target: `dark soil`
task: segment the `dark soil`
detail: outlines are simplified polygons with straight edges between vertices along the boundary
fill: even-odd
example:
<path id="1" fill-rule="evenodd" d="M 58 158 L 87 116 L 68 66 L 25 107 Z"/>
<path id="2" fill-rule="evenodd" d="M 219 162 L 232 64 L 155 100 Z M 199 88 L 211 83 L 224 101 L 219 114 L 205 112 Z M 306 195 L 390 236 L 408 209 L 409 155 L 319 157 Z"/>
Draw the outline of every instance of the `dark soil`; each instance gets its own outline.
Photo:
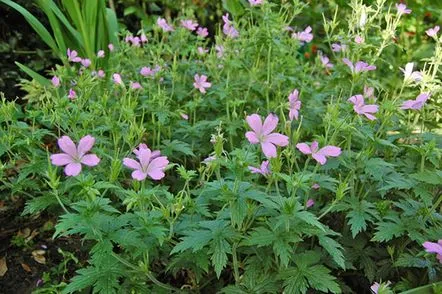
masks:
<path id="1" fill-rule="evenodd" d="M 81 240 L 74 237 L 51 239 L 54 232 L 53 225 L 57 222 L 52 216 L 43 214 L 35 217 L 24 217 L 20 216 L 23 209 L 23 201 L 19 200 L 16 202 L 4 203 L 0 202 L 0 259 L 5 257 L 8 270 L 3 277 L 0 277 L 0 293 L 26 294 L 31 292 L 37 288 L 43 287 L 47 284 L 56 285 L 62 282 L 66 282 L 73 276 L 76 269 L 82 266 L 87 258 L 87 252 L 82 251 L 82 247 Z M 44 264 L 37 262 L 32 253 L 37 250 L 42 250 L 45 260 Z M 65 259 L 59 251 L 59 248 L 64 252 L 71 252 L 79 261 L 77 265 L 72 259 Z M 51 279 L 45 284 L 44 277 Z M 65 268 L 63 261 L 68 261 Z M 28 232 L 31 236 L 26 236 Z"/>

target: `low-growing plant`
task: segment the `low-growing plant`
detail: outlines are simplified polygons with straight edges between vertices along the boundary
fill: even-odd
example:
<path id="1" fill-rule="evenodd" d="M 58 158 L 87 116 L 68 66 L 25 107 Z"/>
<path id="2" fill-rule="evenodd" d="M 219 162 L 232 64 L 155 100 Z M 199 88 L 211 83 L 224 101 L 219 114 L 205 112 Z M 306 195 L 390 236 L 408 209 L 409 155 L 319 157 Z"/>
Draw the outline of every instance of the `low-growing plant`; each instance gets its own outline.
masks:
<path id="1" fill-rule="evenodd" d="M 52 86 L 42 86 L 33 82 L 23 82 L 22 87 L 28 91 L 25 114 L 48 133 L 45 157 L 42 146 L 34 147 L 37 160 L 47 162 L 44 175 L 25 176 L 40 182 L 40 188 L 27 203 L 25 213 L 37 213 L 48 208 L 60 207 L 62 211 L 56 229 L 55 237 L 80 234 L 91 245 L 89 265 L 79 270 L 63 292 L 71 293 L 90 287 L 101 293 L 172 293 L 176 292 L 231 293 L 296 293 L 319 292 L 348 293 L 405 291 L 428 284 L 425 289 L 441 289 L 442 198 L 440 66 L 442 62 L 442 41 L 436 27 L 428 31 L 422 42 L 434 49 L 421 60 L 410 60 L 400 51 L 406 40 L 401 32 L 403 19 L 414 17 L 405 4 L 388 5 L 380 0 L 369 6 L 355 0 L 351 6 L 325 12 L 323 26 L 297 22 L 298 15 L 310 8 L 299 1 L 275 5 L 267 1 L 250 1 L 242 18 L 233 20 L 231 15 L 225 14 L 212 44 L 205 31 L 191 15 L 181 15 L 176 21 L 159 17 L 153 31 L 137 36 L 128 32 L 120 45 L 108 54 L 108 70 L 89 68 L 74 62 L 53 71 Z M 18 121 L 2 124 L 6 133 Z M 17 157 L 16 150 L 6 163 Z M 338 15 L 347 17 L 339 22 Z"/>

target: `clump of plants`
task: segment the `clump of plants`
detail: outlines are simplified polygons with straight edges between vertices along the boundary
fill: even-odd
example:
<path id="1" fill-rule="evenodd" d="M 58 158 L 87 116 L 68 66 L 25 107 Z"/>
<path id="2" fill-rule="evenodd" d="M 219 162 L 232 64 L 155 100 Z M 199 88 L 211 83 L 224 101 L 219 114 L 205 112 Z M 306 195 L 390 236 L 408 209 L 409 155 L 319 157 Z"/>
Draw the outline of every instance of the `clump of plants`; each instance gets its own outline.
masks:
<path id="1" fill-rule="evenodd" d="M 90 246 L 89 266 L 79 270 L 64 290 L 68 294 L 88 287 L 99 293 L 171 293 L 175 292 L 234 293 L 300 293 L 315 292 L 348 293 L 404 291 L 419 287 L 440 290 L 442 253 L 441 87 L 442 41 L 438 27 L 428 28 L 422 42 L 433 50 L 421 60 L 408 59 L 401 52 L 405 45 L 411 50 L 420 45 L 404 40 L 404 21 L 414 14 L 405 4 L 391 4 L 378 0 L 369 6 L 353 0 L 350 7 L 325 10 L 323 24 L 299 23 L 300 13 L 308 13 L 309 7 L 298 1 L 276 5 L 268 1 L 250 0 L 241 18 L 234 19 L 228 12 L 223 16 L 216 32 L 207 31 L 191 14 L 184 14 L 173 20 L 159 17 L 152 31 L 124 32 L 120 43 L 101 48 L 93 59 L 84 57 L 73 48 L 68 48 L 64 65 L 53 70 L 50 87 L 33 82 L 23 82 L 22 87 L 28 91 L 25 115 L 9 116 L 1 122 L 3 136 L 27 136 L 27 132 L 11 132 L 21 120 L 42 133 L 31 142 L 25 164 L 29 170 L 25 177 L 37 185 L 27 203 L 25 213 L 37 213 L 47 209 L 58 210 L 60 216 L 54 237 L 80 235 Z M 7 171 L 23 151 L 10 144 L 1 156 Z M 35 161 L 44 162 L 44 169 L 31 167 Z M 8 182 L 16 178 L 3 176 L 1 181 Z M 4 101 L 2 110 L 14 107 Z M 22 192 L 32 189 L 22 184 Z"/>

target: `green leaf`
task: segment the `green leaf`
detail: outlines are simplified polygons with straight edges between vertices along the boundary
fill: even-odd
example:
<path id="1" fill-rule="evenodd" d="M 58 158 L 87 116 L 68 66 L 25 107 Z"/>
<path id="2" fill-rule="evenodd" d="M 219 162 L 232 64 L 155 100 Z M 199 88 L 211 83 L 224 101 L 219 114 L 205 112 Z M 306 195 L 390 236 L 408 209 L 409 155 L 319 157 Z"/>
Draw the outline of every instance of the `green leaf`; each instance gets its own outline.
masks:
<path id="1" fill-rule="evenodd" d="M 196 230 L 194 231 L 186 232 L 186 236 L 181 238 L 181 242 L 176 245 L 172 250 L 170 253 L 171 254 L 184 251 L 188 249 L 192 249 L 193 253 L 201 249 L 209 243 L 212 238 L 212 232 L 207 230 Z"/>
<path id="2" fill-rule="evenodd" d="M 223 238 L 221 237 L 217 237 L 212 243 L 212 249 L 213 253 L 211 257 L 212 263 L 215 269 L 216 274 L 218 278 L 220 277 L 222 269 L 227 265 L 228 258 L 227 257 L 227 253 L 231 253 L 231 247 L 229 243 Z"/>
<path id="3" fill-rule="evenodd" d="M 252 232 L 244 242 L 244 245 L 249 246 L 253 246 L 255 245 L 259 247 L 271 245 L 275 239 L 275 233 L 263 227 L 258 227 Z"/>
<path id="4" fill-rule="evenodd" d="M 342 251 L 343 247 L 336 241 L 335 240 L 324 235 L 320 235 L 319 237 L 318 235 L 319 243 L 331 256 L 336 263 L 343 269 L 345 269 L 345 261 L 344 256 Z"/>
<path id="5" fill-rule="evenodd" d="M 51 82 L 47 79 L 41 75 L 34 71 L 28 67 L 18 62 L 15 62 L 15 63 L 18 67 L 32 78 L 36 80 L 37 82 L 43 86 L 50 86 L 51 84 Z"/>
<path id="6" fill-rule="evenodd" d="M 405 229 L 399 218 L 395 217 L 390 219 L 394 220 L 391 222 L 381 222 L 378 224 L 376 229 L 377 231 L 372 239 L 374 241 L 384 242 L 392 240 L 394 237 L 398 237 L 404 234 L 405 233 Z"/>
<path id="7" fill-rule="evenodd" d="M 325 231 L 325 229 L 322 223 L 319 222 L 317 217 L 313 214 L 307 211 L 299 211 L 295 213 L 295 217 L 309 224 L 318 228 L 323 231 Z"/>
<path id="8" fill-rule="evenodd" d="M 346 218 L 349 218 L 348 223 L 351 227 L 352 237 L 355 238 L 358 233 L 367 230 L 367 222 L 373 222 L 373 216 L 377 216 L 377 212 L 373 204 L 368 202 L 364 200 L 360 202 L 356 198 L 350 202 L 352 210 L 347 214 Z"/>
<path id="9" fill-rule="evenodd" d="M 409 175 L 413 178 L 421 182 L 433 185 L 441 185 L 442 183 L 442 172 L 438 170 L 433 171 L 429 170 L 425 170 L 425 171 Z"/>

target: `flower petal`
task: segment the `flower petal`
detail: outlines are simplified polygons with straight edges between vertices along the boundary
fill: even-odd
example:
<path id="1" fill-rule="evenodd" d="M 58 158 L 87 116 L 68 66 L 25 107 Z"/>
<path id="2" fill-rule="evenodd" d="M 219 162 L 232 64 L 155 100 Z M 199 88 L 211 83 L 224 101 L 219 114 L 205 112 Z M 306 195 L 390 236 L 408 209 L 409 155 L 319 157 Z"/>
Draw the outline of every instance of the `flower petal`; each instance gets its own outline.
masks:
<path id="1" fill-rule="evenodd" d="M 69 136 L 63 136 L 62 137 L 58 139 L 58 144 L 61 150 L 66 153 L 70 155 L 72 157 L 76 157 L 77 155 L 77 149 L 74 143 Z"/>
<path id="2" fill-rule="evenodd" d="M 257 114 L 253 114 L 251 115 L 246 117 L 246 120 L 247 122 L 250 127 L 255 133 L 260 134 L 262 130 L 262 122 L 261 117 Z"/>
<path id="3" fill-rule="evenodd" d="M 267 135 L 271 133 L 277 126 L 279 120 L 277 116 L 274 113 L 270 113 L 266 118 L 263 124 L 262 130 L 262 134 Z"/>
<path id="4" fill-rule="evenodd" d="M 100 162 L 100 158 L 97 155 L 93 154 L 86 154 L 88 155 L 84 155 L 81 159 L 81 163 L 86 165 L 89 166 L 96 166 Z"/>
<path id="5" fill-rule="evenodd" d="M 312 156 L 314 159 L 322 165 L 324 165 L 325 164 L 327 160 L 325 156 L 321 154 L 317 153 L 313 153 Z"/>
<path id="6" fill-rule="evenodd" d="M 277 133 L 272 133 L 264 137 L 264 142 L 269 142 L 274 144 L 278 146 L 287 146 L 289 143 L 288 137 L 284 135 Z"/>
<path id="7" fill-rule="evenodd" d="M 301 153 L 306 154 L 307 154 L 307 155 L 312 153 L 310 146 L 307 145 L 309 144 L 303 143 L 298 143 L 296 146 L 296 147 Z"/>
<path id="8" fill-rule="evenodd" d="M 144 180 L 147 176 L 147 173 L 145 173 L 140 170 L 137 170 L 133 171 L 131 175 L 133 179 L 140 181 Z"/>
<path id="9" fill-rule="evenodd" d="M 431 253 L 433 253 L 442 254 L 442 246 L 437 243 L 429 242 L 428 241 L 423 243 L 423 247 L 425 248 L 426 252 Z"/>
<path id="10" fill-rule="evenodd" d="M 269 142 L 262 142 L 261 144 L 262 150 L 264 154 L 267 158 L 273 158 L 277 156 L 277 153 L 276 146 Z"/>
<path id="11" fill-rule="evenodd" d="M 148 166 L 151 159 L 151 150 L 148 148 L 144 149 L 143 147 L 143 149 L 139 149 L 138 156 L 137 156 L 140 162 L 141 166 L 143 170 L 146 170 Z"/>
<path id="12" fill-rule="evenodd" d="M 140 163 L 133 159 L 129 158 L 124 158 L 123 161 L 123 165 L 124 165 L 129 168 L 136 170 L 141 170 L 141 166 Z"/>
<path id="13" fill-rule="evenodd" d="M 59 153 L 57 154 L 52 154 L 50 157 L 52 164 L 58 166 L 63 166 L 68 164 L 74 162 L 74 161 L 71 156 L 65 153 Z"/>
<path id="14" fill-rule="evenodd" d="M 81 157 L 89 151 L 91 150 L 95 142 L 95 138 L 89 135 L 87 135 L 80 139 L 80 140 L 78 144 L 77 153 L 79 157 Z"/>
<path id="15" fill-rule="evenodd" d="M 341 153 L 341 148 L 334 146 L 329 145 L 320 149 L 316 154 L 323 155 L 329 157 L 336 157 L 340 155 Z"/>
<path id="16" fill-rule="evenodd" d="M 82 168 L 81 164 L 76 162 L 72 162 L 74 163 L 69 163 L 64 169 L 65 174 L 68 176 L 76 176 L 81 172 Z"/>
<path id="17" fill-rule="evenodd" d="M 251 144 L 255 144 L 259 143 L 259 139 L 256 134 L 255 132 L 249 131 L 248 133 L 247 131 L 245 135 L 248 140 Z"/>

